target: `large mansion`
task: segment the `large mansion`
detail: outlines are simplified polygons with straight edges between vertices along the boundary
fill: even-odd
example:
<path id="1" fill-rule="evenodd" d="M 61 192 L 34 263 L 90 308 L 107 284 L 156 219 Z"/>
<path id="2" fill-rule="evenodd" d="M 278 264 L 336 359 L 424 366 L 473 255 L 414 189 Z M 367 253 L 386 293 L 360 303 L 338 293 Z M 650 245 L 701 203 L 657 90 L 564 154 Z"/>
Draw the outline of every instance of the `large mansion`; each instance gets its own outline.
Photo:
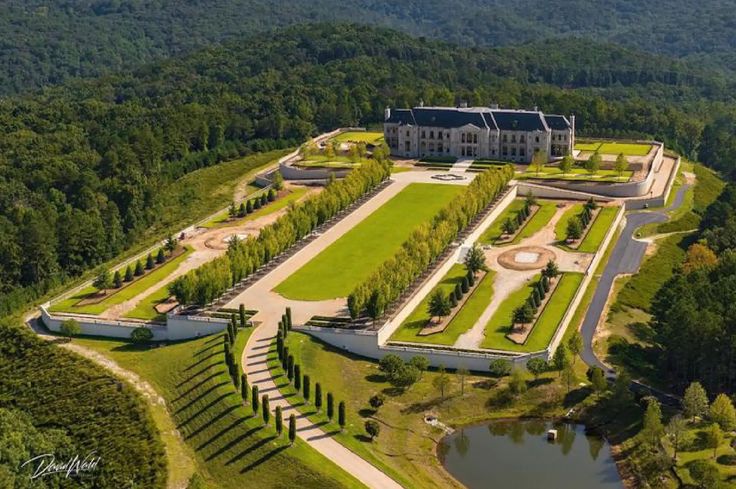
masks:
<path id="1" fill-rule="evenodd" d="M 542 151 L 549 157 L 559 157 L 571 153 L 574 144 L 575 126 L 574 116 L 550 115 L 537 111 L 499 109 L 495 107 L 427 107 L 422 106 L 411 109 L 385 109 L 384 136 L 392 155 L 411 158 L 434 157 L 483 158 L 523 162 L 530 162 L 535 152 Z"/>

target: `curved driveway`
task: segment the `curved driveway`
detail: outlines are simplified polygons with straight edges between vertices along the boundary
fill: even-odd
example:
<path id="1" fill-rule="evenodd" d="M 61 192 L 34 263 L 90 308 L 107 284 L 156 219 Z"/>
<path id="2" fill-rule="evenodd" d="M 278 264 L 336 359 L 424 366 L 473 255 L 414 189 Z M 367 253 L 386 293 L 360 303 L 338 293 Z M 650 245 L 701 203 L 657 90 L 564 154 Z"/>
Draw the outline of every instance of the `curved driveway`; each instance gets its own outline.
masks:
<path id="1" fill-rule="evenodd" d="M 593 348 L 593 341 L 598 324 L 603 313 L 615 278 L 620 274 L 631 274 L 637 272 L 643 259 L 648 243 L 632 237 L 636 229 L 646 224 L 665 222 L 669 218 L 665 213 L 676 209 L 681 206 L 684 200 L 684 196 L 690 185 L 684 185 L 679 188 L 672 204 L 667 208 L 657 211 L 645 211 L 633 213 L 626 216 L 626 224 L 614 248 L 601 277 L 581 327 L 581 334 L 583 338 L 583 350 L 580 357 L 590 366 L 597 366 L 612 374 L 610 370 L 595 354 Z"/>

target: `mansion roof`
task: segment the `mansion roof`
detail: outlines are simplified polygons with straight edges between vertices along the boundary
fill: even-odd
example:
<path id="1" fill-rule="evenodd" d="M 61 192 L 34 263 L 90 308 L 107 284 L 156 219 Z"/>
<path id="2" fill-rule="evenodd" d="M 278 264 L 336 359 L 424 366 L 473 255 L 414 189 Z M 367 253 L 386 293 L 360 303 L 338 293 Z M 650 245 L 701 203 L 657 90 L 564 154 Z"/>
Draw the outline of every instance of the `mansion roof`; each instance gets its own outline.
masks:
<path id="1" fill-rule="evenodd" d="M 385 122 L 406 125 L 447 128 L 457 128 L 469 125 L 484 129 L 511 131 L 528 131 L 565 130 L 571 127 L 567 118 L 561 115 L 546 115 L 539 111 L 534 111 L 499 109 L 493 109 L 485 107 L 416 107 L 412 109 L 399 109 L 392 111 L 389 117 Z"/>

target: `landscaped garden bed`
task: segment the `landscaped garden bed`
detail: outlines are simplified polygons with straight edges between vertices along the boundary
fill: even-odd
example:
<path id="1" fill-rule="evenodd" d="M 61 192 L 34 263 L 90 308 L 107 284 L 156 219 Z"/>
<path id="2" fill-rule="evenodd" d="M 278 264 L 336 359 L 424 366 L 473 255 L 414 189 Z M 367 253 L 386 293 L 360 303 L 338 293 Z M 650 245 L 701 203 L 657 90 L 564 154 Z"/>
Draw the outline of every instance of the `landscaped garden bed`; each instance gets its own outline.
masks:
<path id="1" fill-rule="evenodd" d="M 603 154 L 609 154 L 614 155 L 623 154 L 626 156 L 644 156 L 648 154 L 652 146 L 651 144 L 637 143 L 612 142 L 596 141 L 580 141 L 575 143 L 575 149 L 580 151 L 592 153 L 596 151 Z"/>
<path id="2" fill-rule="evenodd" d="M 290 203 L 295 202 L 302 198 L 310 190 L 306 187 L 292 187 L 288 188 L 284 188 L 271 194 L 269 190 L 259 192 L 254 196 L 248 196 L 248 198 L 237 205 L 234 204 L 230 209 L 222 212 L 200 226 L 207 228 L 237 226 L 270 214 L 287 207 Z M 265 195 L 265 202 L 263 198 Z"/>
<path id="3" fill-rule="evenodd" d="M 479 240 L 483 244 L 502 245 L 516 243 L 537 233 L 554 215 L 556 211 L 556 204 L 552 201 L 531 199 L 515 199 L 493 223 L 484 231 Z M 528 207 L 528 211 L 523 210 Z"/>
<path id="4" fill-rule="evenodd" d="M 560 246 L 568 250 L 589 253 L 596 253 L 617 215 L 620 207 L 614 206 L 599 206 L 589 201 L 584 204 L 575 204 L 565 212 L 555 227 L 555 234 Z M 586 218 L 586 208 L 588 217 Z"/>

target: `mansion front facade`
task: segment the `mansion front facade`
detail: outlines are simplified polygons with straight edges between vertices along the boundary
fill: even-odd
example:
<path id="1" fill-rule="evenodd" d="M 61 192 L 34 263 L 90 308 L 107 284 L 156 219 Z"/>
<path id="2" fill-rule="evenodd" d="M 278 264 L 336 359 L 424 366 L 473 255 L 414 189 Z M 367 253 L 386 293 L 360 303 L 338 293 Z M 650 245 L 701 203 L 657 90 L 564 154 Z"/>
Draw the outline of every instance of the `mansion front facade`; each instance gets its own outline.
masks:
<path id="1" fill-rule="evenodd" d="M 501 160 L 523 163 L 529 163 L 536 152 L 544 152 L 550 159 L 572 153 L 575 134 L 575 116 L 549 115 L 539 111 L 513 110 L 483 107 L 427 107 L 421 106 L 410 109 L 385 110 L 384 137 L 393 156 L 412 158 L 435 157 L 448 157 Z"/>

